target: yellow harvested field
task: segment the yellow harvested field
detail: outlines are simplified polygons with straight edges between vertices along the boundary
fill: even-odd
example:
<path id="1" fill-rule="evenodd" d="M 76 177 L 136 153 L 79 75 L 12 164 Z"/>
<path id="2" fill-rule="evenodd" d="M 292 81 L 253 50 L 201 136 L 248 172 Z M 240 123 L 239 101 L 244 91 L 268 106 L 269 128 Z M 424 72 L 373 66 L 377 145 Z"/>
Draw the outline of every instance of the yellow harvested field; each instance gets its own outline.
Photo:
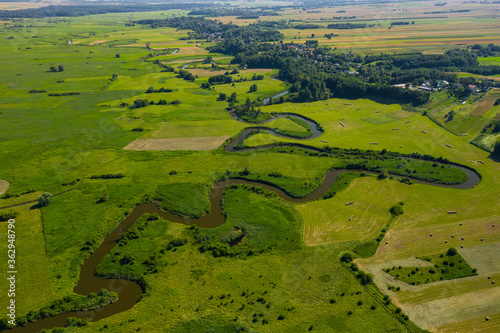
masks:
<path id="1" fill-rule="evenodd" d="M 4 180 L 0 179 L 0 195 L 4 194 L 8 189 L 10 184 L 9 182 Z"/>
<path id="2" fill-rule="evenodd" d="M 95 40 L 91 42 L 90 41 L 89 45 L 101 44 L 102 43 L 108 42 L 108 40 Z"/>
<path id="3" fill-rule="evenodd" d="M 497 317 L 500 313 L 500 307 L 495 309 L 492 305 L 497 304 L 500 297 L 500 288 L 489 288 L 489 289 L 436 300 L 412 306 L 406 307 L 404 310 L 417 325 L 425 329 L 431 330 L 446 325 L 473 319 L 480 317 Z"/>
<path id="4" fill-rule="evenodd" d="M 179 47 L 179 52 L 178 50 L 177 54 L 182 55 L 204 55 L 209 53 L 209 51 L 203 47 Z M 154 45 L 161 45 L 161 43 L 158 43 Z"/>
<path id="5" fill-rule="evenodd" d="M 221 136 L 217 137 L 195 137 L 183 138 L 161 139 L 139 139 L 135 140 L 126 146 L 124 149 L 129 150 L 143 150 L 158 151 L 181 150 L 212 150 L 217 148 L 225 142 L 231 136 Z"/>
<path id="6" fill-rule="evenodd" d="M 32 8 L 38 8 L 40 7 L 49 5 L 51 3 L 38 3 L 26 1 L 27 2 L 0 2 L 0 10 L 18 10 Z"/>
<path id="7" fill-rule="evenodd" d="M 468 333 L 491 332 L 500 332 L 500 316 L 489 316 L 488 321 L 485 320 L 486 317 L 482 317 L 457 323 L 452 324 L 443 326 L 433 331 L 441 333 Z"/>

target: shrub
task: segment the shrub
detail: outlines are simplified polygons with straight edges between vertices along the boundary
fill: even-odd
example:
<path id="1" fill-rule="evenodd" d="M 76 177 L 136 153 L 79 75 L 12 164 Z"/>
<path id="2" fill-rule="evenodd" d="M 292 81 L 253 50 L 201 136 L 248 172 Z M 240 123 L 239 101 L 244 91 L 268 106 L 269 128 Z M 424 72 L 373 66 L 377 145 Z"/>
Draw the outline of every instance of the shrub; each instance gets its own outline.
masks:
<path id="1" fill-rule="evenodd" d="M 3 211 L 5 212 L 0 212 L 0 222 L 7 221 L 10 219 L 14 219 L 18 216 L 18 212 L 12 211 Z"/>
<path id="2" fill-rule="evenodd" d="M 53 196 L 51 193 L 47 192 L 44 192 L 38 199 L 38 203 L 40 207 L 44 207 L 49 205 L 53 198 Z"/>
<path id="3" fill-rule="evenodd" d="M 394 216 L 398 216 L 403 214 L 403 206 L 399 204 L 395 205 L 390 208 L 390 213 Z"/>
<path id="4" fill-rule="evenodd" d="M 380 179 L 386 179 L 388 176 L 388 170 L 384 168 L 385 169 L 382 169 L 377 178 Z"/>
<path id="5" fill-rule="evenodd" d="M 454 248 L 449 248 L 446 254 L 449 256 L 454 256 L 458 253 L 456 249 Z"/>
<path id="6" fill-rule="evenodd" d="M 343 254 L 340 260 L 343 262 L 349 263 L 350 262 L 354 259 L 353 258 L 352 254 L 351 254 L 347 252 Z"/>

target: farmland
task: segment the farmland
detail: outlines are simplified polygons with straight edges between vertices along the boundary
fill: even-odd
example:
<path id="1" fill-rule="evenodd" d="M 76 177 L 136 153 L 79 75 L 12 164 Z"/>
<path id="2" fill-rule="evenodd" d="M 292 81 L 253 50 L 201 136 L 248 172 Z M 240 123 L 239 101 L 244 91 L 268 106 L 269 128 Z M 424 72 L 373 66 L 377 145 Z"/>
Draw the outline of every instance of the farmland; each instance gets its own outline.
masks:
<path id="1" fill-rule="evenodd" d="M 414 69 L 389 67 L 385 59 L 365 60 L 384 52 L 396 65 L 399 53 L 417 57 L 444 55 L 456 60 L 451 50 L 457 47 L 472 53 L 472 44 L 500 44 L 498 19 L 492 14 L 500 5 L 454 2 L 444 7 L 427 1 L 318 8 L 286 7 L 276 16 L 260 16 L 261 22 L 291 21 L 279 29 L 284 44 L 302 51 L 279 49 L 280 42 L 270 42 L 269 50 L 253 50 L 232 54 L 214 37 L 191 39 L 192 30 L 137 22 L 185 17 L 189 11 L 181 9 L 61 17 L 4 19 L 0 28 L 0 62 L 4 71 L 0 80 L 0 213 L 15 214 L 17 279 L 16 314 L 23 324 L 45 307 L 58 301 L 68 306 L 80 282 L 86 262 L 115 230 L 123 231 L 97 264 L 96 274 L 128 285 L 130 279 L 142 286 L 135 304 L 94 321 L 71 322 L 60 332 L 155 332 L 160 326 L 167 332 L 338 332 L 425 332 L 497 332 L 500 327 L 499 291 L 500 251 L 498 155 L 492 153 L 496 142 L 500 92 L 494 82 L 481 79 L 497 75 L 459 74 L 450 85 L 428 95 L 415 89 L 390 90 L 396 76 L 405 76 Z M 341 89 L 356 80 L 369 88 L 376 85 L 362 79 L 376 71 L 391 94 Z M 498 65 L 498 56 L 477 57 L 478 66 L 438 69 L 443 76 Z M 120 224 L 136 207 L 154 207 L 161 213 L 147 212 L 128 228 Z M 258 20 L 234 16 L 206 17 L 242 28 Z M 324 58 L 347 59 L 338 66 L 327 67 L 316 54 L 325 46 Z M 259 128 L 233 149 L 226 148 L 249 127 Z M 361 29 L 329 29 L 326 25 L 341 23 L 367 24 Z M 469 175 L 456 164 L 479 176 L 478 183 L 460 187 Z M 41 207 L 37 200 L 45 191 L 55 195 L 49 205 Z M 216 217 L 224 223 L 212 229 L 202 223 Z M 293 29 L 296 24 L 319 24 L 317 29 Z M 30 7 L 22 3 L 0 7 L 10 10 Z M 5 258 L 10 245 L 1 240 L 0 251 Z M 0 234 L 8 234 L 8 221 L 0 222 Z M 449 248 L 457 249 L 453 261 L 445 256 Z M 11 331 L 34 331 L 35 323 Z M 7 295 L 10 286 L 1 282 L 0 294 Z M 337 169 L 351 169 L 335 175 L 336 181 L 328 177 Z M 292 46 L 315 40 L 319 46 Z M 63 323 L 38 327 L 46 329 L 67 325 Z M 8 299 L 2 296 L 0 306 L 7 306 Z M 311 129 L 305 119 L 319 125 Z M 465 91 L 472 82 L 478 89 Z M 283 98 L 266 99 L 284 92 Z M 268 3 L 257 1 L 250 8 Z M 430 70 L 420 75 L 438 75 Z M 435 264 L 441 271 L 430 273 Z M 447 10 L 446 14 L 424 14 Z M 337 20 L 335 16 L 356 16 Z M 401 20 L 411 23 L 390 25 Z"/>

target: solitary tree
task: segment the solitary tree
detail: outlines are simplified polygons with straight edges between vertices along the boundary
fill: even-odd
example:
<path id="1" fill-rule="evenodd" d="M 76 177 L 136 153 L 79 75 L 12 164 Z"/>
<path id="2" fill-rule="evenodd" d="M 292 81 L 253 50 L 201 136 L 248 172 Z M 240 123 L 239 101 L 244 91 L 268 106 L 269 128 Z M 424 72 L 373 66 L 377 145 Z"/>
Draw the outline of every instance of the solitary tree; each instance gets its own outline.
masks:
<path id="1" fill-rule="evenodd" d="M 250 92 L 256 92 L 258 91 L 258 87 L 257 84 L 252 84 L 254 85 L 250 86 Z"/>
<path id="2" fill-rule="evenodd" d="M 57 68 L 54 66 L 50 66 L 49 71 L 52 72 L 57 72 Z"/>
<path id="3" fill-rule="evenodd" d="M 219 101 L 223 101 L 227 99 L 227 95 L 224 93 L 220 93 L 219 97 L 218 98 Z"/>
<path id="4" fill-rule="evenodd" d="M 64 70 L 64 66 L 63 65 L 59 65 L 58 67 L 58 71 L 61 72 L 65 71 Z"/>
<path id="5" fill-rule="evenodd" d="M 51 193 L 47 192 L 45 192 L 38 198 L 38 202 L 40 207 L 44 207 L 48 205 L 49 205 L 53 198 L 53 196 Z"/>
<path id="6" fill-rule="evenodd" d="M 120 54 L 116 54 L 115 56 L 116 58 L 120 58 L 122 56 Z"/>

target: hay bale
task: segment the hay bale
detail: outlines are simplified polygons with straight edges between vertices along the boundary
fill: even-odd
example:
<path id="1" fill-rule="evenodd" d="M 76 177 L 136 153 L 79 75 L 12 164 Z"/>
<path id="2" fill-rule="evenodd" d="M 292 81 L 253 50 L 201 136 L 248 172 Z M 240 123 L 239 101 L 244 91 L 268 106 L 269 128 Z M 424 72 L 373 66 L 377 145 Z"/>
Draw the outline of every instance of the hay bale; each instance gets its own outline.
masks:
<path id="1" fill-rule="evenodd" d="M 354 203 L 354 201 L 352 201 L 345 204 L 345 206 L 346 206 L 350 205 Z"/>
<path id="2" fill-rule="evenodd" d="M 420 130 L 425 134 L 426 134 L 426 131 L 424 130 Z"/>

